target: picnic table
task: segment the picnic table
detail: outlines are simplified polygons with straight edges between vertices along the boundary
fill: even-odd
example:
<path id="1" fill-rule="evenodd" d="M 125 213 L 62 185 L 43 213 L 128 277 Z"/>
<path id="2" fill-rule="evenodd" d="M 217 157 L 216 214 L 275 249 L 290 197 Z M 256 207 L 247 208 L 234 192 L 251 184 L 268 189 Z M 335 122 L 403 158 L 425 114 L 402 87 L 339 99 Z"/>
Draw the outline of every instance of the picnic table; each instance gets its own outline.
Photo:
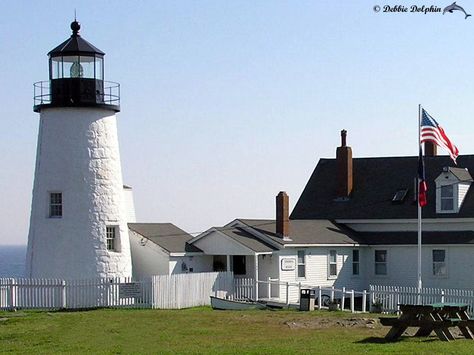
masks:
<path id="1" fill-rule="evenodd" d="M 450 303 L 438 303 L 427 305 L 408 305 L 400 304 L 401 315 L 397 318 L 380 317 L 381 325 L 392 327 L 384 338 L 390 341 L 397 340 L 405 331 L 409 327 L 415 327 L 419 328 L 414 336 L 429 336 L 433 330 L 439 338 L 444 341 L 454 340 L 454 337 L 449 328 L 452 327 L 457 327 L 466 339 L 474 339 L 474 319 L 470 319 L 467 310 L 468 306 L 464 304 Z"/>

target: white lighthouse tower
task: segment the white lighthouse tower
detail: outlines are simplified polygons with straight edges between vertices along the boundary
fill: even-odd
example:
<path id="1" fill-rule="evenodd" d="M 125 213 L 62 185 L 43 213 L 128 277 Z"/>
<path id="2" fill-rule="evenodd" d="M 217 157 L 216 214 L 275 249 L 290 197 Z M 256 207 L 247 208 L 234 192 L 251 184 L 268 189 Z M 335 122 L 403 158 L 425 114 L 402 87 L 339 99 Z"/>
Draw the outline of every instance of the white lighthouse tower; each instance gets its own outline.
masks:
<path id="1" fill-rule="evenodd" d="M 124 205 L 123 185 L 115 114 L 120 111 L 119 84 L 104 81 L 104 53 L 82 38 L 79 33 L 80 24 L 76 21 L 71 23 L 72 36 L 49 52 L 49 82 L 35 83 L 35 100 L 34 111 L 40 114 L 38 141 L 27 255 L 26 272 L 28 277 L 75 279 L 131 276 L 131 260 L 128 230 Z"/>

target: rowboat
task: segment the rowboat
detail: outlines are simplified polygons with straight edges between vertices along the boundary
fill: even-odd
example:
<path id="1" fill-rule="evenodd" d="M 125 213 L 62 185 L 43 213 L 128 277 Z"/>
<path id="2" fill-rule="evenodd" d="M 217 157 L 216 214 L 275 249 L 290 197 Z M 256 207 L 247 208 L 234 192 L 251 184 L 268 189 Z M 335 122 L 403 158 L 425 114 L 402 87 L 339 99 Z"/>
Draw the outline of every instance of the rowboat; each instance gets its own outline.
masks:
<path id="1" fill-rule="evenodd" d="M 210 296 L 212 308 L 218 310 L 237 310 L 260 309 L 265 309 L 266 307 L 264 304 L 256 302 L 250 301 L 239 301 L 220 298 L 214 296 Z"/>

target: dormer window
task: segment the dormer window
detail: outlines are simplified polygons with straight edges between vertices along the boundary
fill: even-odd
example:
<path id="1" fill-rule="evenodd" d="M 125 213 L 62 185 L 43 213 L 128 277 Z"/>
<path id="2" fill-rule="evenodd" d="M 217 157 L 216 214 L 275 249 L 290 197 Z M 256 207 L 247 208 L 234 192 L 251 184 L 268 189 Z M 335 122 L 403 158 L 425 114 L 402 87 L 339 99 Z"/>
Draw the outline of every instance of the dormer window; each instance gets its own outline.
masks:
<path id="1" fill-rule="evenodd" d="M 458 213 L 462 206 L 465 197 L 473 180 L 468 170 L 466 169 L 449 167 L 445 167 L 440 175 L 435 179 L 436 187 L 436 212 L 440 214 L 445 213 Z"/>
<path id="2" fill-rule="evenodd" d="M 441 206 L 441 211 L 449 212 L 453 212 L 454 208 L 454 189 L 453 185 L 446 185 L 440 187 L 441 192 L 440 190 L 441 195 L 440 198 Z"/>

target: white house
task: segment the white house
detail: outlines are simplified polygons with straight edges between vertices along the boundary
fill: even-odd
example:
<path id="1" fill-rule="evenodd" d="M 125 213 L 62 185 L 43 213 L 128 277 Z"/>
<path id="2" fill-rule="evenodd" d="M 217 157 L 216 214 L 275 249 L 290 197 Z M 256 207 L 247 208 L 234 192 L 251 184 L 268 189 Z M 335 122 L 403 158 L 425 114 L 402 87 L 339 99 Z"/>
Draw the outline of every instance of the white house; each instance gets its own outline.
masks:
<path id="1" fill-rule="evenodd" d="M 417 278 L 417 220 L 416 181 L 418 157 L 352 158 L 351 148 L 346 145 L 346 132 L 342 131 L 342 145 L 337 148 L 336 159 L 320 159 L 292 213 L 288 219 L 288 201 L 285 192 L 277 196 L 276 220 L 259 220 L 237 219 L 220 228 L 212 228 L 189 242 L 205 252 L 226 262 L 226 268 L 240 274 L 264 281 L 269 278 L 306 284 L 366 289 L 370 284 L 415 286 Z M 425 160 L 428 188 L 428 204 L 423 210 L 422 274 L 424 287 L 474 288 L 474 191 L 469 188 L 473 180 L 469 171 L 474 171 L 474 156 L 460 156 L 456 168 L 447 156 L 437 156 L 433 146 L 427 146 Z M 273 297 L 283 290 L 272 289 Z M 261 290 L 260 296 L 269 291 Z"/>
<path id="2" fill-rule="evenodd" d="M 276 198 L 276 218 L 271 220 L 236 219 L 221 227 L 213 227 L 196 237 L 181 237 L 179 253 L 190 253 L 182 248 L 196 247 L 193 262 L 199 264 L 202 271 L 230 270 L 238 277 L 248 277 L 263 281 L 270 279 L 313 285 L 344 287 L 358 290 L 367 289 L 369 284 L 417 286 L 417 201 L 416 182 L 418 157 L 352 158 L 352 149 L 346 145 L 346 132 L 342 131 L 342 145 L 336 149 L 336 159 L 321 159 L 315 169 L 291 214 L 286 193 L 280 192 Z M 423 210 L 422 274 L 424 287 L 474 288 L 474 190 L 469 189 L 473 181 L 470 171 L 474 171 L 474 156 L 459 156 L 456 168 L 448 156 L 437 156 L 433 146 L 426 146 L 425 164 L 428 187 L 428 204 Z M 283 286 L 269 288 L 261 283 L 258 292 L 261 297 L 283 297 Z M 168 270 L 189 273 L 189 269 L 171 265 L 171 252 Z M 298 299 L 298 288 L 292 288 L 290 300 Z M 180 254 L 178 263 L 189 254 Z M 132 232 L 132 257 L 135 237 Z"/>
<path id="3" fill-rule="evenodd" d="M 187 243 L 192 239 L 192 236 L 176 226 L 170 223 L 128 223 L 132 258 L 132 266 L 134 276 L 140 279 L 153 275 L 168 275 L 180 273 L 205 272 L 212 270 L 212 257 L 204 254 L 200 249 L 195 246 Z"/>

